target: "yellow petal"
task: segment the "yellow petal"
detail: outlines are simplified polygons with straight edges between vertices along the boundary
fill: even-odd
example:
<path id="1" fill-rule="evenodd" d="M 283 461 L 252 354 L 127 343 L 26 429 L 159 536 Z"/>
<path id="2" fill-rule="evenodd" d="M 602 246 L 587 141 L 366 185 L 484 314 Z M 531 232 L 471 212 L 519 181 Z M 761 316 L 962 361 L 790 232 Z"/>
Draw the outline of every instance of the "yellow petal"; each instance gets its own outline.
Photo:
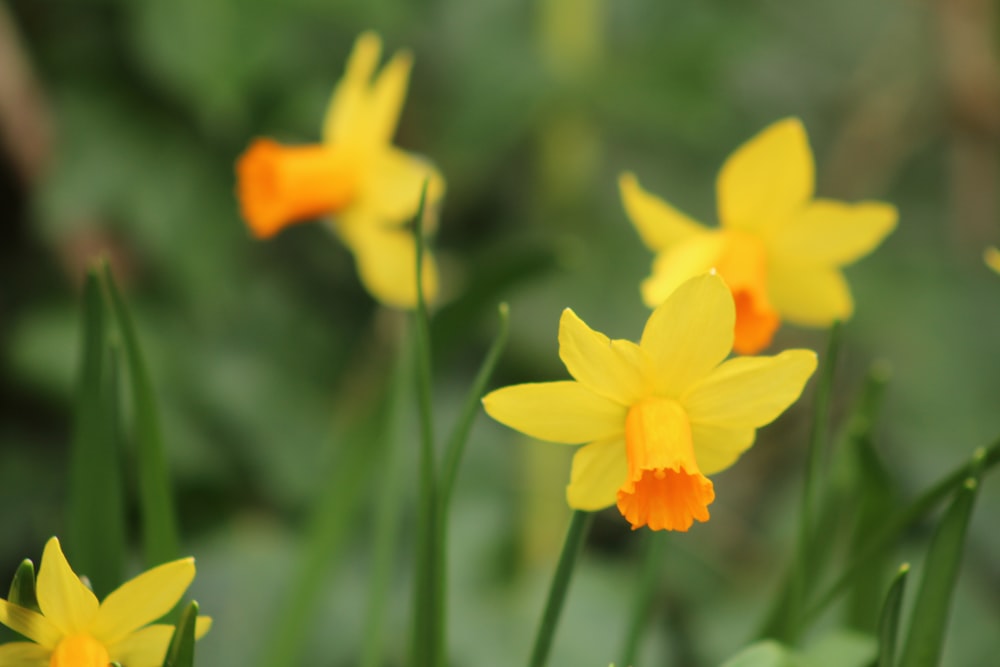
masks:
<path id="1" fill-rule="evenodd" d="M 753 444 L 756 432 L 754 428 L 738 428 L 734 429 L 722 427 L 714 424 L 692 423 L 691 427 L 694 451 L 698 465 L 704 475 L 714 474 L 727 468 L 735 462 L 743 452 Z"/>
<path id="2" fill-rule="evenodd" d="M 0 623 L 51 651 L 63 637 L 64 633 L 51 620 L 36 612 L 0 599 Z"/>
<path id="3" fill-rule="evenodd" d="M 324 118 L 322 135 L 325 142 L 340 143 L 349 140 L 358 127 L 366 124 L 371 82 L 382 48 L 381 40 L 377 34 L 369 31 L 361 34 L 357 39 L 348 60 L 344 75 L 335 88 Z"/>
<path id="4" fill-rule="evenodd" d="M 24 642 L 13 642 L 0 645 L 0 665 L 7 667 L 48 667 L 49 663 L 51 650 L 34 643 Z"/>
<path id="5" fill-rule="evenodd" d="M 590 443 L 577 450 L 572 459 L 571 479 L 566 491 L 568 504 L 575 509 L 594 511 L 600 510 L 615 504 L 618 490 L 627 480 L 627 463 L 624 439 L 616 438 Z"/>
<path id="6" fill-rule="evenodd" d="M 567 444 L 576 444 L 610 438 L 623 434 L 626 410 L 624 406 L 592 392 L 579 383 L 571 381 L 532 383 L 506 387 L 492 392 L 483 398 L 483 404 L 486 411 L 492 418 L 527 435 L 543 440 Z"/>
<path id="7" fill-rule="evenodd" d="M 690 236 L 705 230 L 702 226 L 661 199 L 642 189 L 635 175 L 629 171 L 619 176 L 619 187 L 626 212 L 646 246 L 655 251 L 661 251 Z"/>
<path id="8" fill-rule="evenodd" d="M 175 629 L 174 625 L 156 624 L 137 630 L 108 648 L 112 660 L 128 667 L 161 667 Z M 196 619 L 195 634 L 196 639 L 200 638 L 211 628 L 212 618 L 205 616 L 200 616 Z"/>
<path id="9" fill-rule="evenodd" d="M 367 291 L 381 303 L 395 308 L 410 309 L 416 307 L 416 249 L 413 234 L 405 228 L 384 225 L 364 211 L 341 215 L 335 222 L 335 228 L 355 257 L 361 281 Z M 425 249 L 422 263 L 423 295 L 428 304 L 437 296 L 438 282 L 437 266 L 431 253 Z"/>
<path id="10" fill-rule="evenodd" d="M 816 368 L 816 354 L 810 350 L 787 350 L 773 357 L 743 357 L 731 359 L 721 365 L 705 379 L 692 386 L 680 399 L 692 423 L 711 425 L 732 429 L 758 428 L 773 421 L 799 397 L 805 384 Z"/>
<path id="11" fill-rule="evenodd" d="M 580 383 L 595 393 L 627 406 L 649 392 L 644 372 L 648 363 L 642 350 L 634 343 L 624 340 L 611 340 L 606 336 L 589 328 L 572 310 L 567 308 L 561 315 L 559 333 L 559 354 L 571 375 Z"/>
<path id="12" fill-rule="evenodd" d="M 651 276 L 642 282 L 641 289 L 644 302 L 651 308 L 658 306 L 684 282 L 696 276 L 703 275 L 718 263 L 725 246 L 725 239 L 723 234 L 717 231 L 705 231 L 686 238 L 668 250 L 659 254 L 654 261 Z"/>
<path id="13" fill-rule="evenodd" d="M 371 101 L 367 119 L 368 139 L 374 146 L 389 144 L 395 132 L 406 95 L 410 73 L 413 61 L 412 55 L 407 51 L 401 51 L 396 53 L 377 76 L 371 90 Z"/>
<path id="14" fill-rule="evenodd" d="M 984 252 L 984 260 L 988 267 L 1000 274 L 1000 251 L 995 247 L 988 247 Z"/>
<path id="15" fill-rule="evenodd" d="M 71 568 L 62 552 L 58 539 L 53 537 L 46 543 L 37 579 L 37 595 L 39 606 L 44 616 L 67 636 L 85 630 L 98 609 L 98 602 L 95 596 L 81 581 Z"/>
<path id="16" fill-rule="evenodd" d="M 156 620 L 168 613 L 182 597 L 195 576 L 195 565 L 192 557 L 163 564 L 147 571 L 128 581 L 105 598 L 88 631 L 97 639 L 110 646 L 121 640 L 131 632 Z"/>
<path id="17" fill-rule="evenodd" d="M 821 267 L 773 262 L 769 268 L 768 283 L 768 292 L 772 305 L 783 319 L 801 326 L 822 327 L 830 326 L 835 320 L 846 320 L 853 314 L 853 300 L 843 273 L 837 268 Z"/>
<path id="18" fill-rule="evenodd" d="M 735 229 L 765 231 L 770 226 L 785 221 L 812 198 L 814 185 L 814 164 L 805 129 L 797 118 L 790 118 L 774 123 L 736 150 L 723 165 L 717 180 L 717 194 L 720 220 L 723 226 Z"/>
<path id="19" fill-rule="evenodd" d="M 640 346 L 651 361 L 653 381 L 659 394 L 674 398 L 694 383 L 708 375 L 730 352 L 733 344 L 735 312 L 733 299 L 728 287 L 716 274 L 706 274 L 685 282 L 660 306 L 653 311 L 643 331 Z"/>
<path id="20" fill-rule="evenodd" d="M 817 200 L 806 207 L 804 211 L 778 232 L 768 242 L 768 250 L 780 259 L 786 259 L 789 263 L 817 264 L 828 266 L 842 266 L 853 262 L 874 250 L 894 228 L 897 220 L 897 212 L 894 206 L 878 202 L 866 202 L 851 204 L 827 200 Z"/>
<path id="21" fill-rule="evenodd" d="M 385 224 L 404 225 L 412 221 L 418 211 L 422 190 L 426 181 L 428 187 L 426 205 L 425 232 L 430 232 L 436 221 L 436 210 L 445 190 L 445 182 L 439 171 L 431 164 L 418 156 L 393 148 L 378 151 L 373 159 L 372 166 L 362 182 L 357 205 Z"/>

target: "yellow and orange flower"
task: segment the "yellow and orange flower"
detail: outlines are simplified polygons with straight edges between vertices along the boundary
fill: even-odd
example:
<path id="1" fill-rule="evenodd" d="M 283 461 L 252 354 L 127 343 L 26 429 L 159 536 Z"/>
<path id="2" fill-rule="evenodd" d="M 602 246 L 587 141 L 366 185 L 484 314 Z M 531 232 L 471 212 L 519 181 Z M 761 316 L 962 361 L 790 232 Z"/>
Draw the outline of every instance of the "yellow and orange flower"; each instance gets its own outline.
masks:
<path id="1" fill-rule="evenodd" d="M 708 521 L 708 506 L 716 497 L 709 476 L 730 466 L 755 441 L 756 429 L 773 421 L 798 398 L 816 366 L 816 355 L 810 350 L 790 350 L 773 357 L 747 357 L 725 360 L 733 345 L 735 310 L 732 294 L 720 276 L 710 274 L 687 280 L 650 314 L 639 343 L 612 339 L 592 330 L 568 308 L 561 315 L 559 335 L 560 356 L 574 380 L 516 385 L 492 392 L 482 399 L 487 413 L 498 421 L 535 438 L 559 443 L 584 445 L 575 453 L 566 497 L 571 508 L 596 511 L 615 504 L 634 529 L 646 525 L 652 529 L 687 530 L 695 520 Z"/>
<path id="2" fill-rule="evenodd" d="M 107 667 L 112 661 L 128 667 L 161 667 L 175 628 L 171 624 L 150 624 L 168 613 L 179 601 L 195 576 L 194 560 L 190 558 L 173 561 L 154 568 L 132 579 L 108 595 L 101 604 L 73 571 L 64 556 L 57 538 L 52 537 L 45 546 L 36 584 L 37 600 L 41 613 L 0 599 L 0 622 L 32 641 L 0 644 L 0 665 L 7 667 Z M 196 622 L 196 637 L 202 637 L 210 628 L 211 618 L 199 616 Z"/>
<path id="3" fill-rule="evenodd" d="M 714 267 L 732 289 L 737 311 L 734 347 L 738 353 L 751 354 L 767 348 L 782 319 L 802 326 L 823 327 L 851 316 L 854 302 L 841 269 L 872 251 L 895 227 L 898 212 L 891 204 L 869 201 L 853 204 L 814 198 L 814 162 L 806 133 L 799 119 L 789 118 L 771 125 L 734 152 L 723 165 L 716 183 L 720 227 L 706 228 L 667 203 L 642 189 L 633 173 L 623 173 L 619 182 L 625 209 L 645 244 L 656 253 L 651 276 L 640 286 L 645 303 L 654 308 L 685 280 Z"/>
<path id="4" fill-rule="evenodd" d="M 434 227 L 434 211 L 444 193 L 444 181 L 439 172 L 425 159 L 394 147 L 392 141 L 406 93 L 412 62 L 409 52 L 397 52 L 376 75 L 382 44 L 376 33 L 367 32 L 358 37 L 343 77 L 335 88 L 322 127 L 322 143 L 290 147 L 266 138 L 255 139 L 237 162 L 237 192 L 243 216 L 255 237 L 266 238 L 295 223 L 329 215 L 331 226 L 355 257 L 362 284 L 376 299 L 390 306 L 409 308 L 416 304 L 415 243 L 408 225 L 416 213 L 424 183 L 428 187 L 425 227 Z M 423 258 L 424 294 L 430 300 L 437 291 L 437 273 L 433 257 L 427 252 Z"/>
<path id="5" fill-rule="evenodd" d="M 991 246 L 984 251 L 984 261 L 990 269 L 1000 274 L 1000 250 Z"/>

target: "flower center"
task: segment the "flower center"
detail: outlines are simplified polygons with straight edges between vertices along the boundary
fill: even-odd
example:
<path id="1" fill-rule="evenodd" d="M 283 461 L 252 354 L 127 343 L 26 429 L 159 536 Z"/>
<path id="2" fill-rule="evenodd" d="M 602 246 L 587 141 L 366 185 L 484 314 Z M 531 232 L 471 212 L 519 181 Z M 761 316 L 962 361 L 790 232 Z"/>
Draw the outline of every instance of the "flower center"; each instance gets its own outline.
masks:
<path id="1" fill-rule="evenodd" d="M 51 656 L 49 667 L 107 667 L 111 661 L 106 647 L 88 634 L 78 634 L 66 637 L 59 642 Z"/>
<path id="2" fill-rule="evenodd" d="M 243 215 L 252 231 L 259 239 L 272 236 L 289 224 L 341 211 L 355 198 L 358 188 L 357 163 L 348 152 L 322 144 L 299 146 L 284 146 L 269 139 L 256 139 L 238 161 L 236 168 L 238 177 L 237 192 Z"/>
<path id="3" fill-rule="evenodd" d="M 687 531 L 695 519 L 703 522 L 709 519 L 707 507 L 714 499 L 713 483 L 700 473 L 694 454 L 690 425 L 682 407 L 674 400 L 662 398 L 648 398 L 632 406 L 627 413 L 625 430 L 628 478 L 617 494 L 617 507 L 634 529 L 647 525 L 654 530 L 672 530 Z"/>
<path id="4" fill-rule="evenodd" d="M 757 236 L 736 230 L 727 230 L 725 234 L 725 244 L 715 268 L 732 291 L 736 309 L 734 349 L 738 354 L 754 354 L 768 347 L 780 323 L 780 318 L 770 303 L 767 293 L 766 254 L 762 241 Z"/>

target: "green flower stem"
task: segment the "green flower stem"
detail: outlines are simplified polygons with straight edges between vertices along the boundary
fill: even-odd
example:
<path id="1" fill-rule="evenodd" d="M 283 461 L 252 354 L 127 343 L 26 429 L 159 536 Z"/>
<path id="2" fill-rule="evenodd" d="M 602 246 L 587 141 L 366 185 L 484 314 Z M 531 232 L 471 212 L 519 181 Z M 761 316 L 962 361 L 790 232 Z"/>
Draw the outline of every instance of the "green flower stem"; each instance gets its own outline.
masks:
<path id="1" fill-rule="evenodd" d="M 878 630 L 879 650 L 877 667 L 895 667 L 896 663 L 895 657 L 900 613 L 905 585 L 910 567 L 908 563 L 904 563 L 899 569 L 886 595 L 881 611 Z"/>
<path id="2" fill-rule="evenodd" d="M 544 667 L 548 658 L 557 625 L 575 566 L 593 519 L 593 513 L 580 510 L 574 510 L 559 559 L 550 587 L 544 611 L 537 632 L 528 667 Z"/>
<path id="3" fill-rule="evenodd" d="M 792 582 L 791 598 L 786 619 L 787 641 L 794 643 L 803 627 L 800 621 L 800 612 L 805 605 L 809 594 L 809 583 L 812 573 L 810 566 L 816 520 L 816 500 L 820 493 L 819 489 L 829 428 L 829 418 L 832 388 L 841 336 L 841 324 L 835 321 L 830 331 L 828 344 L 815 397 L 813 422 L 808 447 L 799 526 L 798 545 Z"/>
<path id="4" fill-rule="evenodd" d="M 667 535 L 659 531 L 649 531 L 644 542 L 642 567 L 631 613 L 620 665 L 627 667 L 636 663 L 635 659 L 643 633 L 647 624 L 659 582 L 661 565 L 663 561 Z"/>
<path id="5" fill-rule="evenodd" d="M 500 326 L 496 336 L 472 384 L 455 425 L 446 444 L 437 499 L 437 543 L 436 550 L 438 575 L 436 597 L 438 601 L 440 617 L 439 622 L 441 646 L 446 646 L 447 634 L 447 562 L 448 520 L 450 501 L 459 467 L 474 419 L 481 409 L 481 399 L 507 341 L 509 332 L 509 310 L 506 304 L 499 305 Z"/>
<path id="6" fill-rule="evenodd" d="M 413 631 L 411 657 L 413 667 L 438 667 L 441 645 L 443 638 L 442 607 L 438 595 L 440 588 L 438 584 L 440 559 L 437 554 L 443 547 L 439 538 L 437 515 L 437 483 L 432 402 L 432 371 L 429 318 L 423 291 L 423 225 L 427 188 L 425 182 L 414 222 L 414 231 L 416 251 L 416 303 L 414 334 L 416 349 L 416 381 L 420 434 L 418 513 L 414 579 Z"/>

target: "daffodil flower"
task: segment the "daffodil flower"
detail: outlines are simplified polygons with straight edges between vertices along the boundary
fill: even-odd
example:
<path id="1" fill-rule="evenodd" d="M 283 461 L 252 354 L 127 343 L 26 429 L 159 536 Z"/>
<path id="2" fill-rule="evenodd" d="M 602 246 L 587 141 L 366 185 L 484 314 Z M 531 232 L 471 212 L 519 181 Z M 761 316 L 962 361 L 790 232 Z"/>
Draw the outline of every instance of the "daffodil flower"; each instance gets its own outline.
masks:
<path id="1" fill-rule="evenodd" d="M 651 276 L 641 284 L 643 299 L 651 308 L 659 304 L 681 283 L 714 267 L 730 286 L 736 303 L 735 350 L 748 355 L 767 348 L 782 319 L 802 326 L 823 327 L 851 316 L 854 302 L 841 269 L 872 251 L 895 227 L 898 212 L 891 204 L 869 201 L 853 204 L 825 199 L 814 199 L 814 164 L 806 133 L 799 119 L 789 118 L 771 125 L 734 152 L 723 165 L 716 183 L 720 228 L 706 228 L 667 203 L 643 190 L 631 172 L 620 176 L 620 188 L 626 212 L 646 245 L 656 253 Z"/>
<path id="2" fill-rule="evenodd" d="M 744 357 L 725 360 L 733 345 L 735 307 L 729 288 L 717 275 L 710 274 L 687 280 L 651 313 L 638 344 L 623 340 L 612 340 L 588 327 L 571 309 L 565 309 L 560 320 L 559 355 L 574 380 L 516 385 L 496 390 L 482 399 L 489 416 L 534 438 L 560 443 L 585 445 L 574 454 L 567 499 L 572 508 L 593 511 L 615 504 L 633 527 L 686 531 L 695 520 L 707 522 L 715 491 L 707 476 L 726 469 L 754 442 L 756 429 L 773 421 L 798 398 L 816 366 L 816 355 L 810 350 L 790 350 L 773 357 Z"/>
<path id="3" fill-rule="evenodd" d="M 1000 250 L 991 246 L 984 251 L 984 260 L 988 267 L 1000 274 Z"/>
<path id="4" fill-rule="evenodd" d="M 412 62 L 409 52 L 397 52 L 376 76 L 382 45 L 376 33 L 366 32 L 357 39 L 344 75 L 335 88 L 322 127 L 322 143 L 311 145 L 287 146 L 266 138 L 255 139 L 237 162 L 237 192 L 243 216 L 254 235 L 266 239 L 291 224 L 328 215 L 333 229 L 355 256 L 362 284 L 376 299 L 388 305 L 407 308 L 416 305 L 415 241 L 408 226 L 418 208 L 422 190 L 427 182 L 427 211 L 433 211 L 444 192 L 444 180 L 436 169 L 424 159 L 391 145 L 406 93 Z M 437 290 L 437 272 L 429 252 L 423 259 L 424 295 L 432 299 Z M 433 215 L 428 215 L 424 227 L 433 226 Z"/>
<path id="5" fill-rule="evenodd" d="M 107 667 L 112 660 L 126 667 L 161 667 L 174 630 L 174 625 L 150 624 L 170 611 L 181 598 L 195 576 L 194 560 L 190 558 L 173 561 L 154 568 L 132 579 L 108 595 L 101 603 L 72 570 L 61 549 L 58 539 L 53 536 L 45 546 L 36 584 L 37 599 L 40 613 L 0 599 L 0 622 L 32 641 L 0 644 L 0 665 L 7 667 Z M 211 618 L 199 617 L 196 623 L 196 636 L 201 637 L 211 626 Z"/>

